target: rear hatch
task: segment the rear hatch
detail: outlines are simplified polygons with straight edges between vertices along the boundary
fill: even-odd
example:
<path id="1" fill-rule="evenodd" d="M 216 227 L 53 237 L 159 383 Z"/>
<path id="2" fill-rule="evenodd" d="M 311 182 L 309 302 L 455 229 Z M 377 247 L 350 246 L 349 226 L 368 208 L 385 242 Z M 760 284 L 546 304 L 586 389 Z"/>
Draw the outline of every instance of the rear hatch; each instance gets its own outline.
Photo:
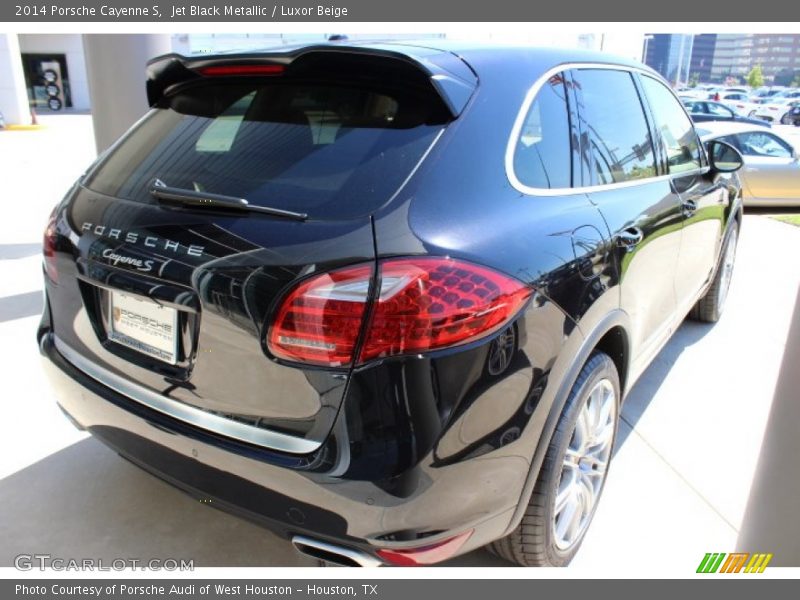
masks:
<path id="1" fill-rule="evenodd" d="M 158 410 L 228 436 L 290 452 L 311 452 L 328 435 L 350 377 L 348 367 L 321 368 L 282 362 L 268 353 L 264 335 L 283 296 L 304 277 L 348 265 L 375 262 L 371 214 L 400 190 L 455 115 L 453 102 L 442 92 L 430 70 L 410 59 L 381 53 L 314 50 L 290 55 L 232 58 L 196 63 L 170 56 L 155 65 L 147 88 L 156 106 L 88 171 L 59 214 L 53 264 L 57 284 L 47 285 L 57 347 L 71 361 L 97 379 Z M 243 198 L 249 206 L 226 204 Z M 177 191 L 177 201 L 163 190 Z"/>

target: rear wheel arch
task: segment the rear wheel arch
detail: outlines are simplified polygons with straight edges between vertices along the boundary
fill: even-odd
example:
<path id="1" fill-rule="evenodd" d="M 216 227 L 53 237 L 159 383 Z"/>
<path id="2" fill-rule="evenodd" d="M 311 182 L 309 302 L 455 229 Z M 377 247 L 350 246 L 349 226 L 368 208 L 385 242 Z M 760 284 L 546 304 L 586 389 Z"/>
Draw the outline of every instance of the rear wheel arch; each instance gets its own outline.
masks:
<path id="1" fill-rule="evenodd" d="M 619 308 L 605 315 L 587 334 L 560 382 L 540 436 L 534 450 L 530 469 L 515 511 L 507 528 L 502 537 L 506 536 L 516 528 L 522 519 L 529 502 L 543 462 L 545 454 L 575 382 L 584 366 L 596 352 L 603 352 L 611 358 L 619 374 L 621 394 L 620 401 L 624 400 L 625 390 L 625 383 L 630 362 L 629 335 L 630 324 L 628 315 Z"/>
<path id="2" fill-rule="evenodd" d="M 610 357 L 614 363 L 620 380 L 620 386 L 623 393 L 626 389 L 627 374 L 630 354 L 629 349 L 629 340 L 626 330 L 620 325 L 616 325 L 603 334 L 594 347 L 593 351 L 601 351 Z"/>

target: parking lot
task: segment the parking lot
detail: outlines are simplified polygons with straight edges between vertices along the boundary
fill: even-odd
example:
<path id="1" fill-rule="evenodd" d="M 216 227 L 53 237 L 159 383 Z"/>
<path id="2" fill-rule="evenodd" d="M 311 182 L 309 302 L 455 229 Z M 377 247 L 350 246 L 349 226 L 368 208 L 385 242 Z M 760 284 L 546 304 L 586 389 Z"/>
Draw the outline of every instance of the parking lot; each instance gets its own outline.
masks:
<path id="1" fill-rule="evenodd" d="M 0 365 L 4 418 L 0 423 L 0 566 L 12 566 L 15 554 L 45 552 L 59 557 L 142 558 L 176 557 L 194 559 L 196 566 L 311 566 L 315 561 L 296 555 L 289 543 L 254 525 L 203 505 L 134 467 L 84 433 L 76 431 L 60 412 L 43 377 L 34 336 L 41 308 L 40 237 L 50 209 L 94 157 L 90 115 L 68 114 L 40 118 L 42 130 L 0 132 L 0 194 L 5 206 L 0 252 Z M 626 569 L 653 570 L 651 549 L 670 556 L 676 572 L 692 572 L 705 552 L 734 550 L 747 523 L 748 503 L 793 317 L 799 320 L 798 287 L 800 280 L 800 227 L 777 221 L 771 212 L 746 212 L 736 267 L 726 311 L 717 326 L 685 323 L 631 391 L 625 404 L 615 460 L 598 513 L 572 568 L 618 568 L 623 554 Z M 452 566 L 506 566 L 505 562 L 482 550 L 451 561 Z"/>

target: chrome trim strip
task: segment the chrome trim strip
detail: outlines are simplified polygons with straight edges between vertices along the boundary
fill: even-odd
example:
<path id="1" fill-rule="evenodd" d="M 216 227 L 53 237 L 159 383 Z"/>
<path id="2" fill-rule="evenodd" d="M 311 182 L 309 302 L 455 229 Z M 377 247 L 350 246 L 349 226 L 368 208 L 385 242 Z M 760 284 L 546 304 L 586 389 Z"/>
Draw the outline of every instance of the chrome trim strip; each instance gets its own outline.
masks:
<path id="1" fill-rule="evenodd" d="M 517 191 L 527 195 L 550 196 L 560 196 L 590 193 L 650 184 L 656 182 L 669 180 L 676 176 L 702 175 L 710 171 L 707 166 L 694 170 L 681 173 L 660 175 L 659 176 L 616 183 L 590 186 L 551 189 L 547 188 L 536 188 L 524 185 L 516 176 L 513 166 L 513 159 L 516 147 L 516 142 L 519 137 L 525 119 L 536 96 L 545 83 L 554 75 L 560 72 L 571 69 L 585 69 L 594 68 L 632 72 L 637 72 L 658 80 L 649 69 L 638 67 L 597 62 L 599 63 L 564 63 L 550 69 L 537 79 L 527 93 L 516 118 L 507 145 L 505 159 L 505 169 L 508 180 Z"/>
<path id="2" fill-rule="evenodd" d="M 241 441 L 276 450 L 294 454 L 306 454 L 314 451 L 320 447 L 322 443 L 264 429 L 233 421 L 191 406 L 170 398 L 127 380 L 94 363 L 55 336 L 55 346 L 59 353 L 75 367 L 93 379 L 134 401 L 172 417 L 212 432 Z"/>
<path id="3" fill-rule="evenodd" d="M 384 565 L 379 559 L 364 552 L 331 544 L 303 536 L 293 536 L 291 542 L 299 552 L 308 555 L 299 548 L 297 544 L 319 549 L 325 552 L 345 557 L 353 561 L 362 567 L 379 567 Z"/>

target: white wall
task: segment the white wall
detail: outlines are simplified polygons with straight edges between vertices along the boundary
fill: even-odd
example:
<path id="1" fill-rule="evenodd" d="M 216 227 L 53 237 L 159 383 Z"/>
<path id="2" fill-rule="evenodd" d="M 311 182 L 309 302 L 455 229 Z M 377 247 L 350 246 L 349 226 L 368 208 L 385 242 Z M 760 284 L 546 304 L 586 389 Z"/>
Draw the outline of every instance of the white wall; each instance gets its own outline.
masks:
<path id="1" fill-rule="evenodd" d="M 43 53 L 66 54 L 66 59 L 73 104 L 73 108 L 83 110 L 89 109 L 91 105 L 90 100 L 81 34 L 19 34 L 20 53 Z"/>
<path id="2" fill-rule="evenodd" d="M 30 124 L 30 114 L 25 88 L 24 75 L 19 55 L 18 43 L 16 34 L 0 34 L 0 111 L 3 115 L 6 125 L 17 124 Z"/>
<path id="3" fill-rule="evenodd" d="M 87 69 L 90 76 L 89 85 L 92 103 L 92 112 L 96 145 L 99 154 L 107 148 L 149 109 L 144 81 L 145 66 L 148 60 L 156 56 L 168 53 L 172 50 L 170 36 L 165 34 L 83 34 L 82 41 L 85 52 Z"/>

